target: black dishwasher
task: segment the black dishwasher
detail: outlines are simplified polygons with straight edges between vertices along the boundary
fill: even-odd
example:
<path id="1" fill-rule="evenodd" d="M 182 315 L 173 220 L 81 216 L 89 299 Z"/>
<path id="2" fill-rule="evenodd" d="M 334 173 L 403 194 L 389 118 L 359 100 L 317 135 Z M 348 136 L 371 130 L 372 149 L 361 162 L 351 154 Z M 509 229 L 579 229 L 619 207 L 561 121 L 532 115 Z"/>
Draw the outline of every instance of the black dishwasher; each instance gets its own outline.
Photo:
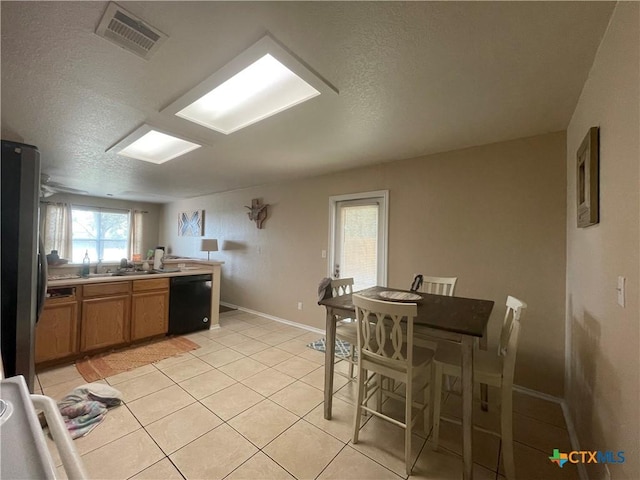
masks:
<path id="1" fill-rule="evenodd" d="M 169 316 L 168 334 L 184 334 L 210 328 L 212 275 L 207 273 L 202 275 L 177 276 L 171 278 L 170 285 Z"/>

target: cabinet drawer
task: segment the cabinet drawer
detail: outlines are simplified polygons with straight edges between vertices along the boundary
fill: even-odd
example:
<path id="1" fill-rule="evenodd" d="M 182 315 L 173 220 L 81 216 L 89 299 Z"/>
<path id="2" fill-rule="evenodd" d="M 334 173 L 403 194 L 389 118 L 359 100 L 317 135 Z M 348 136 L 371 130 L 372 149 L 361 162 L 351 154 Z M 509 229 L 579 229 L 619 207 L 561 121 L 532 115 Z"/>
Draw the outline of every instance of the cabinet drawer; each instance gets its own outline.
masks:
<path id="1" fill-rule="evenodd" d="M 47 290 L 47 297 L 45 301 L 45 307 L 52 305 L 63 304 L 71 302 L 75 302 L 77 300 L 77 296 L 81 290 L 81 287 L 72 286 L 74 287 L 52 287 Z"/>
<path id="2" fill-rule="evenodd" d="M 169 278 L 153 278 L 155 279 L 133 280 L 133 292 L 139 292 L 153 290 L 169 289 Z"/>
<path id="3" fill-rule="evenodd" d="M 105 296 L 130 293 L 131 287 L 131 281 L 125 281 L 123 282 L 106 283 L 86 285 L 83 286 L 83 297 L 85 298 L 90 297 Z"/>

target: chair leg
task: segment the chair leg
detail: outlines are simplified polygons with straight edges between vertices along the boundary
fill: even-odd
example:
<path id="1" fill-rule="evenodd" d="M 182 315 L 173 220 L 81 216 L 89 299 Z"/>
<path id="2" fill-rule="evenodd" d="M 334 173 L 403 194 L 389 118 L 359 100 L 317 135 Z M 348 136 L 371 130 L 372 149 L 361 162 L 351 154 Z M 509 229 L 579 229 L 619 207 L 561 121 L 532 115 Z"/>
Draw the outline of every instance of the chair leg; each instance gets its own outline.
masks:
<path id="1" fill-rule="evenodd" d="M 349 379 L 353 379 L 354 364 L 355 354 L 355 349 L 354 344 L 350 346 L 349 373 Z"/>
<path id="2" fill-rule="evenodd" d="M 406 385 L 405 412 L 405 456 L 406 474 L 411 476 L 411 448 L 412 426 L 412 406 L 413 400 L 412 393 L 412 379 L 408 378 Z"/>
<path id="3" fill-rule="evenodd" d="M 360 419 L 361 419 L 363 396 L 365 388 L 365 383 L 367 376 L 364 370 L 358 367 L 357 388 L 357 399 L 354 417 L 354 423 L 353 442 L 354 444 L 358 443 L 358 439 L 360 427 Z"/>
<path id="4" fill-rule="evenodd" d="M 430 381 L 428 386 L 424 388 L 423 395 L 423 405 L 424 403 L 423 415 L 424 429 L 425 435 L 429 436 L 430 422 L 430 418 L 431 412 L 433 405 L 431 401 L 433 385 L 434 384 Z M 433 366 L 430 367 L 433 368 Z"/>
<path id="5" fill-rule="evenodd" d="M 501 428 L 502 450 L 502 455 L 506 478 L 509 480 L 515 480 L 515 470 L 513 444 L 512 408 L 512 393 L 511 389 L 506 389 L 503 384 L 501 412 Z"/>
<path id="6" fill-rule="evenodd" d="M 440 417 L 442 388 L 442 366 L 436 363 L 435 365 L 433 392 L 433 422 L 432 445 L 432 450 L 437 450 L 439 442 Z"/>

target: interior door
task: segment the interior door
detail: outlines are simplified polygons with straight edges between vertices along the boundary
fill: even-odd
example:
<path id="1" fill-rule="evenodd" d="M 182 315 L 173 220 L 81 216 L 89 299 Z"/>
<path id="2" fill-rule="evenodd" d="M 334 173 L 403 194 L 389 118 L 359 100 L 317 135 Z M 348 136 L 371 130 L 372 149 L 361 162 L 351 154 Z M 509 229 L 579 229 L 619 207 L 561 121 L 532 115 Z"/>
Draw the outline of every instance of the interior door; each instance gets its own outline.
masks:
<path id="1" fill-rule="evenodd" d="M 386 245 L 387 233 L 387 192 L 371 192 L 367 193 L 336 197 L 332 197 L 331 207 L 332 211 L 332 255 L 330 255 L 330 275 L 334 278 L 354 278 L 354 292 L 375 285 L 386 285 L 387 249 Z"/>

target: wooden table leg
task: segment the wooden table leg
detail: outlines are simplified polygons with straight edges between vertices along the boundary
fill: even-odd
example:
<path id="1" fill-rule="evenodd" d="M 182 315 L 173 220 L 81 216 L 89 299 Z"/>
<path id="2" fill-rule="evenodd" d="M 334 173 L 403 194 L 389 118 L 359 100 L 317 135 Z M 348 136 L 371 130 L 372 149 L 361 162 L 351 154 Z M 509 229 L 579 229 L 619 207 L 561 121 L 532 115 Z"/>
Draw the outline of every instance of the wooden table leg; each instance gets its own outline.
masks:
<path id="1" fill-rule="evenodd" d="M 472 480 L 473 476 L 472 434 L 473 430 L 473 347 L 474 341 L 473 337 L 464 335 L 462 339 L 462 367 L 461 371 L 462 377 L 462 392 L 463 414 L 462 419 L 463 441 L 463 480 Z"/>
<path id="2" fill-rule="evenodd" d="M 326 342 L 325 349 L 325 368 L 324 391 L 324 418 L 328 420 L 332 419 L 332 404 L 333 384 L 334 368 L 335 340 L 336 326 L 335 317 L 331 309 L 327 308 L 325 333 Z"/>

